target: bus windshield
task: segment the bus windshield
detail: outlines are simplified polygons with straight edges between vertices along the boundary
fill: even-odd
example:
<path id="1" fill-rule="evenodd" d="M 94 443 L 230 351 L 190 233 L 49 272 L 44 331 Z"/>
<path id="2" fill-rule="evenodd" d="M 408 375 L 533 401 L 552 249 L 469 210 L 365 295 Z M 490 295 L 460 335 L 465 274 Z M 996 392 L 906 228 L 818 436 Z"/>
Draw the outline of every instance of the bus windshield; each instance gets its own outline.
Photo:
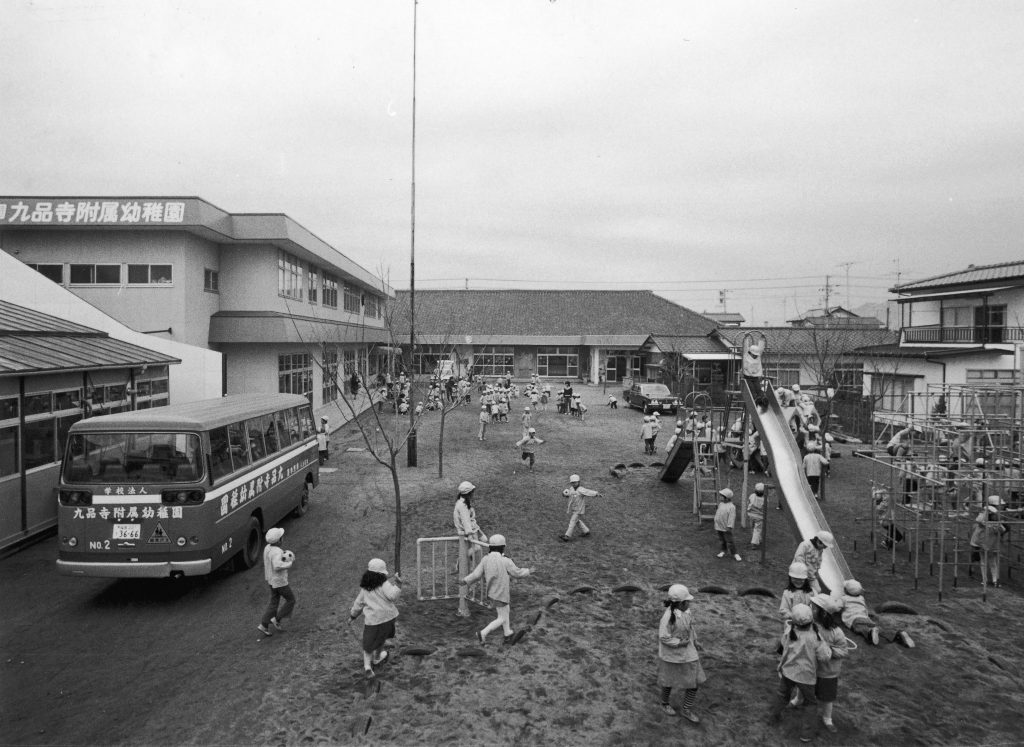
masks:
<path id="1" fill-rule="evenodd" d="M 198 482 L 204 473 L 200 439 L 195 433 L 103 433 L 72 433 L 69 438 L 67 456 L 65 460 L 63 479 L 70 484 L 91 484 L 141 481 L 152 485 Z"/>

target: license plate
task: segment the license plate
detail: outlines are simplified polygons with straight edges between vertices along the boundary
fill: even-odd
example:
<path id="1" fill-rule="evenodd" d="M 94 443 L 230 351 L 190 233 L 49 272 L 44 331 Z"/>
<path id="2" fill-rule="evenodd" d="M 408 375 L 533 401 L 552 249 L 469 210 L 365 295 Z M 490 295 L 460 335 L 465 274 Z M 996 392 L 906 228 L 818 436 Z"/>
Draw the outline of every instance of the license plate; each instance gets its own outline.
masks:
<path id="1" fill-rule="evenodd" d="M 141 537 L 141 524 L 115 524 L 113 528 L 113 534 L 112 539 L 117 540 L 139 540 Z"/>

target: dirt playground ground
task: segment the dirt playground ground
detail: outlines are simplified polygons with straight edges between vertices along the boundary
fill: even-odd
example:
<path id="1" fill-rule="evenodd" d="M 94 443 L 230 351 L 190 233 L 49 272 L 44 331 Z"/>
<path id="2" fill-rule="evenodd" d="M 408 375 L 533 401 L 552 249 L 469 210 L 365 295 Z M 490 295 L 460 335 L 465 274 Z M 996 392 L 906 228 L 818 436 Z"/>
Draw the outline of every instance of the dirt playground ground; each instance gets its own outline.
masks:
<path id="1" fill-rule="evenodd" d="M 780 595 L 796 542 L 782 513 L 770 508 L 766 560 L 746 554 L 750 530 L 736 530 L 743 562 L 717 558 L 717 539 L 709 524 L 700 527 L 692 512 L 692 482 L 665 484 L 656 479 L 668 431 L 659 436 L 659 456 L 644 457 L 639 439 L 640 413 L 627 409 L 608 410 L 600 387 L 582 387 L 589 410 L 585 422 L 555 413 L 552 406 L 533 420 L 543 443 L 533 472 L 518 459 L 520 398 L 509 423 L 490 426 L 484 443 L 476 439 L 477 404 L 447 416 L 444 479 L 437 478 L 437 413 L 426 413 L 419 431 L 418 468 L 401 470 L 403 505 L 402 571 L 406 583 L 391 657 L 371 683 L 363 678 L 358 638 L 361 622 L 349 627 L 347 614 L 368 558 L 379 555 L 394 564 L 394 514 L 390 475 L 366 453 L 352 423 L 334 434 L 330 463 L 306 517 L 285 522 L 287 546 L 298 554 L 291 581 L 300 601 L 288 631 L 263 640 L 253 629 L 265 592 L 259 570 L 209 581 L 237 601 L 201 624 L 224 628 L 215 648 L 196 635 L 195 652 L 203 663 L 165 686 L 166 707 L 154 702 L 141 719 L 109 703 L 103 717 L 117 721 L 108 743 L 130 744 L 605 745 L 768 745 L 797 743 L 796 717 L 790 711 L 779 726 L 767 723 L 767 711 L 777 680 L 778 599 L 738 593 L 751 587 L 768 587 Z M 978 579 L 964 576 L 938 600 L 938 583 L 925 564 L 918 582 L 904 552 L 894 570 L 870 545 L 869 483 L 874 468 L 840 445 L 822 507 L 853 572 L 866 588 L 870 606 L 894 600 L 910 605 L 919 615 L 878 615 L 883 629 L 907 629 L 917 645 L 912 649 L 885 642 L 875 648 L 855 636 L 859 648 L 844 662 L 835 712 L 836 735 L 819 730 L 816 745 L 1004 745 L 1024 743 L 1024 665 L 1021 578 L 1013 578 L 983 599 Z M 476 483 L 476 512 L 484 532 L 506 534 L 510 557 L 536 574 L 512 583 L 512 627 L 527 632 L 515 646 L 504 646 L 497 633 L 481 648 L 474 635 L 494 614 L 477 608 L 468 620 L 455 615 L 456 601 L 416 601 L 416 538 L 451 535 L 455 486 L 464 478 Z M 666 584 L 689 585 L 706 681 L 696 699 L 699 726 L 661 712 L 656 681 L 657 628 Z M 562 491 L 573 471 L 602 496 L 589 501 L 586 518 L 594 535 L 565 544 L 558 539 L 567 522 Z M 33 743 L 95 743 L 95 732 L 65 733 L 52 729 Z M 740 498 L 740 469 L 721 472 Z M 609 468 L 618 463 L 640 464 L 614 477 Z"/>

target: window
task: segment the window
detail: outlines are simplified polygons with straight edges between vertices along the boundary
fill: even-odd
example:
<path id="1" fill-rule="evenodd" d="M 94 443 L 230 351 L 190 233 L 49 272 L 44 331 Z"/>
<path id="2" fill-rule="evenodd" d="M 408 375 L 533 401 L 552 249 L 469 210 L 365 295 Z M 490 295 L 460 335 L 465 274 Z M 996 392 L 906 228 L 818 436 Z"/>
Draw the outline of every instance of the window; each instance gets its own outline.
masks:
<path id="1" fill-rule="evenodd" d="M 915 378 L 911 376 L 888 374 L 880 374 L 871 376 L 871 394 L 875 403 L 874 407 L 881 410 L 903 412 L 908 411 L 909 395 L 913 393 Z"/>
<path id="2" fill-rule="evenodd" d="M 947 307 L 942 309 L 942 327 L 967 327 L 973 325 L 974 315 L 974 308 L 969 306 L 962 306 L 958 307 Z"/>
<path id="3" fill-rule="evenodd" d="M 263 417 L 257 417 L 246 421 L 246 426 L 251 456 L 253 461 L 257 461 L 267 456 L 269 454 L 265 440 L 265 426 Z"/>
<path id="4" fill-rule="evenodd" d="M 4 398 L 0 398 L 0 421 L 16 418 L 19 416 L 18 398 L 14 397 L 6 397 Z"/>
<path id="5" fill-rule="evenodd" d="M 565 378 L 577 378 L 579 371 L 579 361 L 578 350 L 573 347 L 538 347 L 538 375 Z M 506 370 L 511 370 L 511 356 Z"/>
<path id="6" fill-rule="evenodd" d="M 0 428 L 0 478 L 16 474 L 19 470 L 18 465 L 18 426 L 12 426 L 10 427 Z"/>
<path id="7" fill-rule="evenodd" d="M 380 318 L 382 311 L 381 299 L 373 294 L 365 294 L 365 313 L 368 318 Z"/>
<path id="8" fill-rule="evenodd" d="M 482 347 L 480 351 L 474 355 L 473 364 L 474 372 L 486 376 L 504 375 L 513 370 L 513 346 L 490 346 Z"/>
<path id="9" fill-rule="evenodd" d="M 303 273 L 302 264 L 292 255 L 283 251 L 279 251 L 279 295 L 289 298 L 300 300 L 304 298 Z"/>
<path id="10" fill-rule="evenodd" d="M 294 410 L 283 410 L 278 414 L 280 421 L 279 425 L 282 438 L 283 445 L 286 446 L 299 442 L 300 439 L 298 421 Z"/>
<path id="11" fill-rule="evenodd" d="M 324 271 L 322 285 L 322 302 L 323 306 L 336 309 L 338 305 L 338 280 L 333 276 Z"/>
<path id="12" fill-rule="evenodd" d="M 26 422 L 23 428 L 25 456 L 25 468 L 29 469 L 57 461 L 55 441 L 55 420 L 51 417 L 40 420 Z"/>
<path id="13" fill-rule="evenodd" d="M 172 265 L 128 264 L 128 284 L 133 285 L 162 285 L 171 284 L 172 280 Z"/>
<path id="14" fill-rule="evenodd" d="M 338 352 L 325 351 L 323 364 L 322 401 L 325 404 L 336 400 L 338 395 L 337 377 L 338 373 Z"/>
<path id="15" fill-rule="evenodd" d="M 319 285 L 319 271 L 317 267 L 313 265 L 309 265 L 308 270 L 308 286 L 307 290 L 309 303 L 313 304 L 317 304 Z"/>
<path id="16" fill-rule="evenodd" d="M 966 385 L 972 387 L 987 387 L 1005 385 L 1014 385 L 1014 369 L 966 369 Z"/>
<path id="17" fill-rule="evenodd" d="M 211 462 L 212 476 L 215 481 L 231 473 L 233 469 L 231 459 L 227 426 L 212 430 L 209 435 L 211 451 Z"/>
<path id="18" fill-rule="evenodd" d="M 52 281 L 59 284 L 63 284 L 63 272 L 64 268 L 63 264 L 39 264 L 29 263 L 27 265 Z"/>
<path id="19" fill-rule="evenodd" d="M 204 290 L 208 292 L 219 293 L 219 272 L 217 271 L 206 268 L 204 271 Z"/>
<path id="20" fill-rule="evenodd" d="M 279 392 L 284 393 L 302 394 L 312 401 L 312 375 L 311 356 L 307 354 L 287 354 L 279 356 Z"/>
<path id="21" fill-rule="evenodd" d="M 359 314 L 361 303 L 359 290 L 346 284 L 344 287 L 344 311 Z"/>
<path id="22" fill-rule="evenodd" d="M 800 383 L 800 363 L 793 363 L 780 362 L 773 365 L 767 365 L 764 372 L 767 377 L 774 380 L 775 387 L 784 387 L 788 388 Z"/>
<path id="23" fill-rule="evenodd" d="M 73 264 L 70 267 L 70 284 L 121 284 L 121 264 Z"/>
<path id="24" fill-rule="evenodd" d="M 244 423 L 238 422 L 227 426 L 228 442 L 232 461 L 232 465 L 235 470 L 240 469 L 250 464 L 249 449 L 249 444 L 245 434 L 245 428 Z"/>

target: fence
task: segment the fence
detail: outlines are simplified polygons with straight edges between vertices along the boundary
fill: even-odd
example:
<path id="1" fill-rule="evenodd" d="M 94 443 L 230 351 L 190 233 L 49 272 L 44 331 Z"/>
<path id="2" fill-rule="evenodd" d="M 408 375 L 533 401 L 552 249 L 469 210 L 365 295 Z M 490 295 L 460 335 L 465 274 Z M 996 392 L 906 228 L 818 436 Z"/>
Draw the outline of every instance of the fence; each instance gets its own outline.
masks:
<path id="1" fill-rule="evenodd" d="M 471 549 L 482 548 L 486 553 L 487 543 L 458 536 L 443 537 L 419 538 L 417 542 L 417 599 L 425 600 L 459 599 L 458 616 L 469 616 L 468 602 L 472 602 L 488 608 L 484 585 L 481 581 L 469 587 L 458 584 L 471 570 L 469 559 Z M 484 554 L 476 550 L 480 557 Z"/>

